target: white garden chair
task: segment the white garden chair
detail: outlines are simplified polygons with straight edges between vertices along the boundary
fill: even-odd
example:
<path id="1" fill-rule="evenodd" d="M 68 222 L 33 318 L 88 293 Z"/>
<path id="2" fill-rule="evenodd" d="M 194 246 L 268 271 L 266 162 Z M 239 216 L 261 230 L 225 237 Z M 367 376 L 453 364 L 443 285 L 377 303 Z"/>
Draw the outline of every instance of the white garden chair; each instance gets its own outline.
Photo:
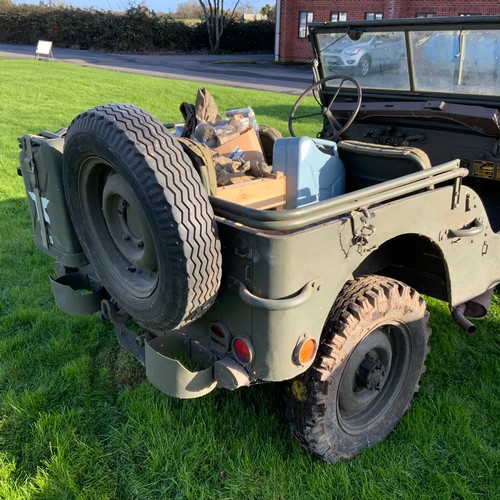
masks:
<path id="1" fill-rule="evenodd" d="M 52 51 L 52 42 L 50 41 L 39 40 L 36 48 L 35 57 L 36 60 L 42 59 L 46 60 L 46 61 L 50 59 L 53 61 L 54 59 Z"/>

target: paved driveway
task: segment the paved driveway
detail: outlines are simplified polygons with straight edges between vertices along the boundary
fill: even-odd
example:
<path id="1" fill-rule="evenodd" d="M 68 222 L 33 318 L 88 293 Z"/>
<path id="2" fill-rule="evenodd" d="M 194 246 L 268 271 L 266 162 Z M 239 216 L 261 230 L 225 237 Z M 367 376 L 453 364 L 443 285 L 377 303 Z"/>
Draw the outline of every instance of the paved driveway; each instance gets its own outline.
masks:
<path id="1" fill-rule="evenodd" d="M 246 55 L 148 55 L 100 53 L 91 51 L 54 48 L 53 53 L 56 60 L 90 67 L 169 78 L 188 80 L 204 83 L 212 83 L 237 87 L 258 89 L 299 95 L 312 81 L 312 72 L 309 66 L 285 66 L 274 63 L 274 56 L 266 54 Z M 35 46 L 23 45 L 0 44 L 0 58 L 34 58 Z"/>

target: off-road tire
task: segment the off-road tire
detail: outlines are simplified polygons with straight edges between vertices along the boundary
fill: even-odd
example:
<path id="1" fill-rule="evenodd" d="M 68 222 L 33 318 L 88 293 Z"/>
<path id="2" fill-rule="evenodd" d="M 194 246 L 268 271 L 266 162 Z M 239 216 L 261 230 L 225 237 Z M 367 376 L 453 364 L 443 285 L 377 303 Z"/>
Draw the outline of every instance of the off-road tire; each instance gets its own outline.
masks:
<path id="1" fill-rule="evenodd" d="M 352 457 L 364 448 L 372 446 L 386 437 L 390 433 L 410 404 L 411 399 L 418 386 L 428 349 L 427 341 L 431 332 L 425 303 L 415 290 L 401 282 L 372 274 L 347 283 L 335 303 L 326 322 L 316 360 L 308 370 L 289 384 L 286 391 L 287 413 L 293 434 L 305 448 L 313 454 L 331 463 Z"/>
<path id="2" fill-rule="evenodd" d="M 114 300 L 139 323 L 156 332 L 173 329 L 200 317 L 213 302 L 220 284 L 221 270 L 220 246 L 212 210 L 205 190 L 196 171 L 175 139 L 160 122 L 143 110 L 133 106 L 120 104 L 96 107 L 77 116 L 68 129 L 64 150 L 64 184 L 67 202 L 74 227 L 87 257 L 98 277 Z"/>

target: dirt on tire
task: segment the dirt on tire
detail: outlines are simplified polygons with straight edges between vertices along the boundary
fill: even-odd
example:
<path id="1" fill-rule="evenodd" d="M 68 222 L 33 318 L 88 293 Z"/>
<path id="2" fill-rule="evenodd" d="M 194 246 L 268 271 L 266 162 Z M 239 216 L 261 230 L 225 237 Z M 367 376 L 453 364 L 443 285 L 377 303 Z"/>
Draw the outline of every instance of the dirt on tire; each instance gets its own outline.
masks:
<path id="1" fill-rule="evenodd" d="M 423 371 L 428 348 L 427 342 L 431 331 L 428 325 L 428 314 L 424 301 L 414 289 L 396 280 L 374 275 L 369 275 L 347 283 L 333 307 L 325 325 L 317 358 L 309 370 L 289 383 L 286 393 L 287 414 L 293 434 L 308 451 L 331 463 L 352 457 L 365 447 L 373 446 L 389 434 L 409 405 Z"/>

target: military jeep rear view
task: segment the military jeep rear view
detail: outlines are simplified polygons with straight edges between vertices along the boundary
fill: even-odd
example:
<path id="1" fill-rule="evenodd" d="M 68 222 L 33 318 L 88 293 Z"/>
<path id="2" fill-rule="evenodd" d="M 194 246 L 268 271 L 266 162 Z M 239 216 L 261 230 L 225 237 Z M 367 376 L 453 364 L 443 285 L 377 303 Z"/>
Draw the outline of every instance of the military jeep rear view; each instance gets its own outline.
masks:
<path id="1" fill-rule="evenodd" d="M 485 316 L 494 288 L 500 280 L 500 219 L 498 185 L 500 178 L 500 18 L 461 18 L 324 24 L 311 26 L 311 39 L 316 57 L 313 69 L 315 83 L 300 96 L 289 115 L 289 138 L 261 124 L 250 108 L 219 115 L 208 95 L 200 91 L 196 105 L 183 107 L 184 123 L 167 125 L 131 104 L 108 104 L 83 112 L 65 130 L 21 137 L 21 168 L 32 217 L 36 246 L 55 259 L 56 279 L 50 280 L 57 305 L 69 314 L 98 314 L 114 324 L 119 342 L 144 364 L 148 380 L 166 394 L 182 398 L 199 397 L 217 388 L 236 389 L 254 384 L 285 381 L 287 412 L 293 433 L 310 452 L 333 463 L 385 438 L 408 407 L 425 366 L 430 328 L 422 293 L 448 302 L 455 321 L 469 333 L 476 328 L 466 317 Z M 366 48 L 365 56 L 373 62 L 367 70 L 346 71 L 350 60 L 336 56 L 344 46 Z M 371 52 L 397 46 L 398 54 L 371 54 L 370 42 L 377 40 Z M 316 122 L 315 138 L 303 134 Z"/>

